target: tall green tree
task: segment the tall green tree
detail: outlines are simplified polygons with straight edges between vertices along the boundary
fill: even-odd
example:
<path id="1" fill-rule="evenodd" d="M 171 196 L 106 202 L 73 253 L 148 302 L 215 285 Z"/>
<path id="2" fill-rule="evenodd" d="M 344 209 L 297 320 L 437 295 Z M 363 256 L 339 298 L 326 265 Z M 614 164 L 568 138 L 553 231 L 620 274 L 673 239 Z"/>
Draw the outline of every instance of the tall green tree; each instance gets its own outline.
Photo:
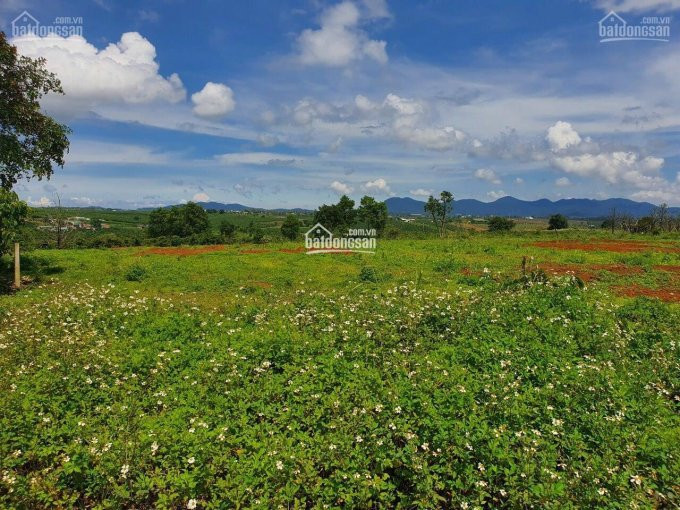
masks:
<path id="1" fill-rule="evenodd" d="M 425 212 L 431 216 L 434 223 L 439 231 L 440 237 L 444 237 L 446 230 L 446 224 L 453 211 L 453 202 L 454 198 L 451 192 L 445 191 L 441 191 L 439 199 L 430 196 L 424 207 Z"/>
<path id="2" fill-rule="evenodd" d="M 15 241 L 19 228 L 25 220 L 28 213 L 28 207 L 26 203 L 20 200 L 16 193 L 0 188 L 0 255 L 10 252 L 12 245 Z"/>
<path id="3" fill-rule="evenodd" d="M 357 213 L 358 221 L 364 228 L 375 229 L 380 234 L 382 233 L 387 223 L 388 217 L 388 210 L 385 202 L 378 202 L 373 197 L 365 196 L 361 200 Z"/>
<path id="4" fill-rule="evenodd" d="M 281 227 L 281 232 L 284 237 L 290 240 L 294 240 L 298 237 L 299 233 L 300 226 L 300 222 L 297 216 L 293 214 L 289 214 L 285 219 Z"/>
<path id="5" fill-rule="evenodd" d="M 182 237 L 186 237 L 207 231 L 209 227 L 209 222 L 207 212 L 200 206 L 192 202 L 187 203 L 187 204 L 170 208 L 160 208 L 151 212 L 149 219 L 149 225 L 148 232 L 150 237 L 177 236 Z"/>
<path id="6" fill-rule="evenodd" d="M 548 230 L 558 230 L 568 228 L 568 220 L 564 215 L 560 214 L 555 214 L 549 217 L 549 223 Z"/>
<path id="7" fill-rule="evenodd" d="M 337 235 L 339 235 L 352 226 L 355 220 L 357 212 L 354 208 L 355 202 L 345 195 L 343 195 L 337 204 L 331 205 L 321 205 L 314 215 L 314 223 L 320 223 Z"/>
<path id="8" fill-rule="evenodd" d="M 55 75 L 45 70 L 45 59 L 33 59 L 18 55 L 16 47 L 9 44 L 4 33 L 0 31 L 0 187 L 10 190 L 20 177 L 49 178 L 53 172 L 53 164 L 64 166 L 64 154 L 68 152 L 69 144 L 68 135 L 70 131 L 68 127 L 57 122 L 40 111 L 39 99 L 49 92 L 64 94 L 60 83 Z"/>

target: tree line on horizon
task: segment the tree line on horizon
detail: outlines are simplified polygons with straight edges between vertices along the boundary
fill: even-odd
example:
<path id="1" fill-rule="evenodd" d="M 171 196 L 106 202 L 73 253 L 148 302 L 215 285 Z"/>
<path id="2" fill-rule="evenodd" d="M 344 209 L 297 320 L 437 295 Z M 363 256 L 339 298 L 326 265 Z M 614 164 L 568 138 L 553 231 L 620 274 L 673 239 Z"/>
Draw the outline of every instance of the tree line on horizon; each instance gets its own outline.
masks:
<path id="1" fill-rule="evenodd" d="M 636 218 L 629 214 L 619 212 L 616 208 L 612 209 L 607 217 L 601 225 L 603 229 L 610 229 L 612 233 L 617 230 L 621 230 L 630 233 L 648 233 L 657 234 L 663 232 L 680 232 L 680 214 L 674 216 L 670 213 L 668 204 L 664 203 L 654 208 L 650 215 Z"/>

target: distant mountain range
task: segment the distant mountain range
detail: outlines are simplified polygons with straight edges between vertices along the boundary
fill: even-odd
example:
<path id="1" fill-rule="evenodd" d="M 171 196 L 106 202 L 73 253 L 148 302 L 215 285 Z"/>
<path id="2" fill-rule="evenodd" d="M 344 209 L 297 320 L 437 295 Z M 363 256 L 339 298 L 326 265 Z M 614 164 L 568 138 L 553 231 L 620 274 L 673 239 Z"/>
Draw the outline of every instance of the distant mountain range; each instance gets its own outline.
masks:
<path id="1" fill-rule="evenodd" d="M 495 215 L 502 216 L 525 217 L 547 217 L 553 214 L 562 214 L 570 218 L 602 218 L 608 216 L 615 207 L 617 214 L 626 214 L 636 217 L 646 216 L 652 212 L 656 206 L 646 202 L 638 202 L 621 198 L 615 198 L 603 200 L 587 199 L 565 199 L 554 201 L 543 199 L 532 201 L 526 201 L 507 196 L 491 202 L 483 202 L 473 199 L 454 200 L 454 215 L 489 216 Z M 424 208 L 425 202 L 406 197 L 402 198 L 394 197 L 386 200 L 389 213 L 393 215 L 424 214 Z M 668 210 L 673 214 L 680 214 L 680 207 L 672 207 Z"/>
<path id="2" fill-rule="evenodd" d="M 226 204 L 215 202 L 198 202 L 197 204 L 207 210 L 218 210 L 233 211 L 238 212 L 255 209 L 241 204 L 236 203 L 232 203 Z"/>
<path id="3" fill-rule="evenodd" d="M 502 216 L 543 218 L 555 214 L 562 214 L 570 218 L 603 218 L 611 214 L 612 209 L 616 208 L 617 214 L 625 214 L 637 217 L 649 215 L 656 206 L 647 202 L 637 202 L 629 199 L 617 198 L 603 200 L 589 199 L 565 199 L 554 201 L 543 199 L 532 201 L 526 201 L 507 196 L 491 202 L 484 202 L 474 199 L 462 199 L 454 201 L 454 215 L 485 216 L 497 215 Z M 314 210 L 300 208 L 284 208 L 268 209 L 251 207 L 238 203 L 198 202 L 205 210 L 221 210 L 238 212 L 249 211 L 265 211 L 281 213 L 310 213 Z M 425 202 L 406 197 L 394 197 L 386 199 L 389 215 L 401 215 L 424 214 L 424 208 Z M 671 207 L 668 211 L 672 214 L 680 214 L 680 207 Z"/>
<path id="4" fill-rule="evenodd" d="M 284 208 L 268 209 L 251 207 L 236 203 L 225 204 L 216 202 L 197 202 L 197 204 L 207 210 L 220 210 L 236 212 L 249 211 L 257 211 L 257 210 L 283 213 L 287 212 L 298 213 L 308 213 L 313 212 L 313 210 L 300 208 L 289 208 L 291 209 Z"/>

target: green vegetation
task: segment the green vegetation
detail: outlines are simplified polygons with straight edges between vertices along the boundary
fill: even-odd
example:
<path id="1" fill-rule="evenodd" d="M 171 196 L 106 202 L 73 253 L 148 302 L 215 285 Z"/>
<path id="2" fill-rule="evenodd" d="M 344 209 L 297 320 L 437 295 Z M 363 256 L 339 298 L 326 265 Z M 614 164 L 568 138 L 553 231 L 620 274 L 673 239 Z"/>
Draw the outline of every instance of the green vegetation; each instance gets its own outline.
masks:
<path id="1" fill-rule="evenodd" d="M 60 124 L 40 111 L 40 98 L 47 93 L 64 93 L 56 76 L 45 69 L 45 59 L 33 59 L 23 56 L 18 56 L 16 48 L 8 43 L 4 32 L 0 32 L 0 187 L 6 190 L 11 190 L 14 184 L 22 177 L 50 178 L 53 171 L 52 164 L 64 166 L 64 155 L 69 149 L 68 135 L 70 131 L 68 127 Z"/>
<path id="2" fill-rule="evenodd" d="M 448 220 L 453 211 L 453 203 L 454 197 L 449 191 L 442 191 L 439 200 L 430 195 L 423 211 L 432 217 L 433 222 L 437 227 L 439 231 L 440 237 L 444 237 Z"/>
<path id="3" fill-rule="evenodd" d="M 378 234 L 382 234 L 388 222 L 388 210 L 385 202 L 380 202 L 369 196 L 364 196 L 361 200 L 357 213 L 357 223 L 362 227 L 366 229 L 375 229 Z"/>
<path id="4" fill-rule="evenodd" d="M 17 235 L 28 214 L 28 206 L 22 201 L 20 201 L 16 193 L 0 188 L 0 256 L 10 251 L 12 243 L 17 239 Z"/>
<path id="5" fill-rule="evenodd" d="M 673 273 L 655 268 L 680 266 L 680 243 L 670 238 L 652 245 L 644 236 L 629 236 L 621 243 L 646 243 L 644 251 L 624 253 L 593 249 L 554 251 L 533 242 L 611 243 L 603 231 L 570 231 L 507 235 L 467 234 L 440 240 L 379 240 L 377 255 L 307 255 L 295 251 L 301 243 L 270 243 L 262 247 L 230 245 L 209 252 L 201 247 L 34 251 L 24 262 L 33 284 L 15 295 L 0 296 L 0 507 L 21 507 L 198 507 L 455 507 L 672 507 L 678 505 L 680 420 L 677 399 L 680 384 L 679 305 L 617 296 L 616 287 L 673 288 Z M 585 284 L 576 276 L 555 276 L 540 269 L 548 262 L 581 269 L 619 265 L 639 269 L 624 275 L 597 269 L 598 279 Z M 522 256 L 529 260 L 522 274 Z"/>
<path id="6" fill-rule="evenodd" d="M 639 218 L 635 218 L 630 215 L 620 213 L 613 209 L 607 218 L 602 222 L 601 227 L 609 229 L 613 232 L 617 229 L 633 233 L 650 233 L 656 235 L 662 232 L 680 232 L 680 215 L 671 215 L 667 204 L 663 203 L 653 210 L 652 214 Z"/>
<path id="7" fill-rule="evenodd" d="M 314 214 L 313 223 L 320 223 L 332 231 L 341 232 L 346 232 L 348 228 L 354 224 L 356 217 L 356 211 L 354 208 L 355 202 L 344 194 L 339 200 L 337 204 L 327 205 L 321 205 Z"/>
<path id="8" fill-rule="evenodd" d="M 512 230 L 515 226 L 515 222 L 508 218 L 497 216 L 495 216 L 488 219 L 488 230 L 491 232 L 506 232 Z"/>
<path id="9" fill-rule="evenodd" d="M 281 233 L 286 239 L 290 240 L 294 240 L 298 237 L 300 229 L 300 222 L 297 216 L 292 214 L 289 214 L 284 221 L 281 227 Z"/>
<path id="10" fill-rule="evenodd" d="M 150 214 L 148 230 L 149 236 L 154 238 L 171 236 L 186 237 L 206 232 L 209 227 L 208 214 L 202 207 L 192 202 L 190 202 L 184 205 L 167 208 L 160 208 L 155 210 Z"/>
<path id="11" fill-rule="evenodd" d="M 237 229 L 235 225 L 226 219 L 221 221 L 220 226 L 220 232 L 225 239 L 232 239 Z"/>
<path id="12" fill-rule="evenodd" d="M 551 230 L 557 230 L 564 229 L 568 228 L 568 220 L 564 215 L 560 214 L 556 214 L 549 217 L 548 224 L 549 222 L 548 229 Z"/>
<path id="13" fill-rule="evenodd" d="M 313 216 L 313 224 L 320 223 L 333 232 L 346 233 L 348 229 L 353 228 L 375 229 L 378 234 L 383 232 L 388 222 L 388 212 L 385 202 L 380 202 L 369 196 L 365 196 L 361 199 L 359 207 L 355 209 L 355 202 L 345 195 L 343 195 L 336 204 L 320 206 Z"/>

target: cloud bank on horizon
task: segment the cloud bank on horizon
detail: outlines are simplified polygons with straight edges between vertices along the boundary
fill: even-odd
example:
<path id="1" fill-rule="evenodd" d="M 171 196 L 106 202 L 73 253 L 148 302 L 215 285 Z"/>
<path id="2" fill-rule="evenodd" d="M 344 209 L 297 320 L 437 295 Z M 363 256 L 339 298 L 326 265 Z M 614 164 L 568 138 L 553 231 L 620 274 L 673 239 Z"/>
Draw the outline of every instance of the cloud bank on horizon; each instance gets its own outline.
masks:
<path id="1" fill-rule="evenodd" d="M 47 96 L 42 107 L 73 128 L 72 147 L 64 169 L 58 169 L 51 181 L 22 181 L 17 191 L 34 205 L 46 205 L 57 189 L 67 204 L 144 208 L 189 200 L 242 201 L 261 207 L 315 207 L 342 194 L 422 197 L 446 188 L 458 196 L 491 200 L 509 193 L 522 199 L 581 197 L 624 197 L 680 206 L 680 98 L 670 92 L 680 88 L 680 38 L 663 44 L 636 40 L 602 45 L 597 36 L 597 21 L 613 9 L 629 20 L 680 11 L 680 0 L 594 0 L 590 2 L 545 2 L 529 7 L 494 0 L 484 3 L 468 1 L 430 5 L 368 0 L 313 2 L 269 2 L 264 13 L 262 4 L 209 6 L 180 1 L 164 8 L 140 10 L 136 3 L 74 0 L 65 14 L 52 2 L 12 0 L 0 8 L 1 28 L 11 35 L 11 20 L 25 9 L 47 24 L 58 16 L 82 15 L 84 36 L 21 36 L 10 38 L 22 55 L 45 58 L 47 67 L 61 79 L 66 96 Z"/>

